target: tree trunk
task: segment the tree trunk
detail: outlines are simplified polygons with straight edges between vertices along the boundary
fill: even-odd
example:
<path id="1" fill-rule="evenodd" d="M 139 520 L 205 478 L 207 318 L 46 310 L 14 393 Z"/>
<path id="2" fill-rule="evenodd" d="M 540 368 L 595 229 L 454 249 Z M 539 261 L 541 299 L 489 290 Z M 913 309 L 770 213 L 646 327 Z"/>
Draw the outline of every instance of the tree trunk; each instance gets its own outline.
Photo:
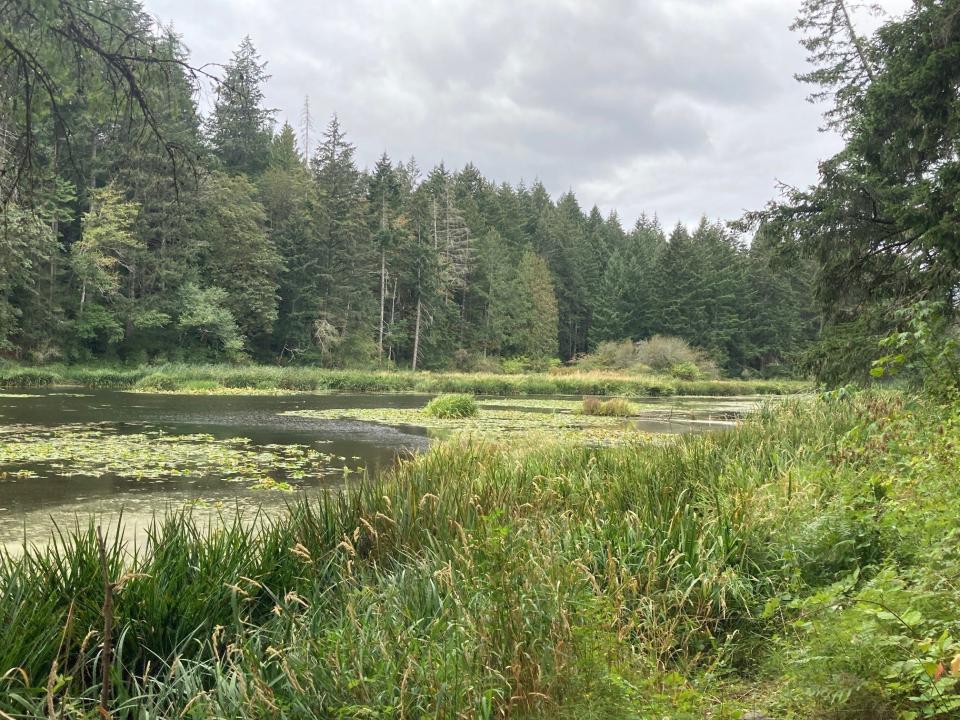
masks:
<path id="1" fill-rule="evenodd" d="M 129 340 L 134 331 L 134 327 L 132 314 L 132 310 L 134 305 L 136 290 L 135 286 L 136 276 L 135 266 L 131 266 L 129 273 L 129 281 L 127 294 L 129 302 L 129 306 L 125 322 L 124 335 L 125 339 Z"/>
<path id="2" fill-rule="evenodd" d="M 92 189 L 96 188 L 96 170 L 97 148 L 97 133 L 95 128 L 91 134 L 91 152 L 90 165 L 89 188 Z"/>
<path id="3" fill-rule="evenodd" d="M 391 312 L 389 325 L 392 328 L 395 322 L 396 306 L 398 283 L 398 279 L 395 279 L 394 287 L 392 295 Z M 388 355 L 391 360 L 393 360 L 393 345 L 391 342 Z"/>
<path id="4" fill-rule="evenodd" d="M 415 332 L 412 363 L 412 370 L 416 371 L 417 367 L 419 348 L 419 343 L 421 320 L 421 314 L 422 310 L 421 301 L 418 297 L 417 304 L 415 327 Z"/>
<path id="5" fill-rule="evenodd" d="M 874 73 L 872 68 L 867 59 L 862 40 L 856 31 L 848 11 L 845 0 L 839 0 L 839 5 L 843 14 L 849 37 L 857 53 L 859 59 L 868 79 L 872 83 L 874 80 Z"/>
<path id="6" fill-rule="evenodd" d="M 57 212 L 54 212 L 51 222 L 51 231 L 54 243 L 54 247 L 50 256 L 49 279 L 50 284 L 48 296 L 48 306 L 52 317 L 54 313 L 57 251 L 59 236 L 59 218 Z M 55 137 L 53 149 L 52 167 L 54 176 L 57 175 L 59 167 L 59 132 Z"/>
<path id="7" fill-rule="evenodd" d="M 47 299 L 47 303 L 50 308 L 50 314 L 53 315 L 53 307 L 54 293 L 57 283 L 57 254 L 56 245 L 50 253 L 50 290 Z M 53 234 L 54 242 L 60 237 L 60 222 L 55 216 L 50 224 L 50 229 Z"/>
<path id="8" fill-rule="evenodd" d="M 378 350 L 380 363 L 383 359 L 383 354 L 385 310 L 386 282 L 385 247 L 381 247 L 381 254 L 380 291 L 380 309 L 379 332 Z"/>

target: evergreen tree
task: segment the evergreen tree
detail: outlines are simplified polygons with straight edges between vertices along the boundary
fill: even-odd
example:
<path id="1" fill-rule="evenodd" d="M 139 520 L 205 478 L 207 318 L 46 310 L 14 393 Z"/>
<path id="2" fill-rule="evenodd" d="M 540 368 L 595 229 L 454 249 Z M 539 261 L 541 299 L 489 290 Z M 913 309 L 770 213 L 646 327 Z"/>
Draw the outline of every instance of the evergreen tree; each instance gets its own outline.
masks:
<path id="1" fill-rule="evenodd" d="M 544 260 L 531 251 L 527 251 L 521 257 L 517 275 L 517 289 L 513 345 L 518 353 L 533 358 L 551 358 L 556 356 L 558 349 L 558 305 L 549 268 Z"/>
<path id="2" fill-rule="evenodd" d="M 628 337 L 634 308 L 630 304 L 631 287 L 635 279 L 631 270 L 619 250 L 615 249 L 609 259 L 597 292 L 593 307 L 592 322 L 590 328 L 590 338 L 592 346 L 608 340 L 620 340 Z"/>
<path id="3" fill-rule="evenodd" d="M 264 207 L 256 200 L 256 189 L 245 177 L 213 174 L 202 188 L 202 237 L 205 249 L 203 261 L 208 277 L 226 293 L 223 303 L 236 321 L 249 349 L 262 356 L 277 316 L 277 290 L 281 259 L 265 229 L 266 221 Z"/>
<path id="4" fill-rule="evenodd" d="M 366 359 L 376 351 L 373 339 L 375 301 L 371 289 L 376 273 L 376 258 L 367 221 L 366 195 L 362 177 L 354 162 L 355 147 L 347 141 L 335 115 L 329 123 L 312 164 L 318 199 L 316 207 L 317 238 L 320 256 L 317 269 L 321 304 L 314 325 L 314 339 L 323 354 L 331 361 L 341 363 L 347 358 Z"/>
<path id="5" fill-rule="evenodd" d="M 391 282 L 395 285 L 396 263 L 396 251 L 406 233 L 407 218 L 403 213 L 402 179 L 399 173 L 385 152 L 376 164 L 368 185 L 367 198 L 370 231 L 379 257 L 377 348 L 379 361 L 383 361 L 386 341 L 389 333 L 388 299 Z"/>
<path id="6" fill-rule="evenodd" d="M 270 156 L 273 111 L 263 108 L 264 96 L 262 86 L 269 78 L 265 71 L 266 63 L 262 62 L 248 35 L 242 42 L 225 68 L 224 78 L 218 87 L 218 95 L 208 126 L 208 133 L 215 153 L 227 171 L 256 176 L 266 169 Z"/>
<path id="7" fill-rule="evenodd" d="M 0 212 L 0 351 L 15 352 L 23 346 L 35 344 L 25 341 L 29 325 L 37 320 L 40 313 L 37 302 L 39 279 L 35 267 L 51 267 L 51 260 L 57 253 L 56 238 L 48 218 L 24 208 L 13 202 L 8 202 Z"/>
<path id="8" fill-rule="evenodd" d="M 589 297 L 579 264 L 585 262 L 585 238 L 582 225 L 582 215 L 572 194 L 566 194 L 555 208 L 551 203 L 548 196 L 542 197 L 541 186 L 535 186 L 532 198 L 534 207 L 542 207 L 536 226 L 535 243 L 536 252 L 548 263 L 556 288 L 560 322 L 559 331 L 560 354 L 562 358 L 569 359 L 586 350 L 590 318 Z"/>
<path id="9" fill-rule="evenodd" d="M 624 254 L 630 279 L 625 288 L 629 317 L 626 336 L 636 340 L 647 339 L 665 327 L 663 309 L 666 298 L 662 294 L 661 262 L 668 242 L 658 220 L 642 216 L 624 240 L 626 250 Z"/>
<path id="10" fill-rule="evenodd" d="M 796 356 L 817 337 L 819 322 L 813 299 L 814 291 L 815 266 L 807 259 L 781 254 L 776 247 L 776 239 L 761 231 L 755 237 L 748 252 L 746 288 L 745 296 L 741 299 L 743 316 L 746 320 L 744 334 L 739 346 L 746 366 L 765 373 L 770 366 L 782 365 L 789 359 L 797 360 Z"/>
<path id="11" fill-rule="evenodd" d="M 264 209 L 268 234 L 283 263 L 278 279 L 279 306 L 273 336 L 272 349 L 280 360 L 289 360 L 312 351 L 314 323 L 319 314 L 323 299 L 319 279 L 320 257 L 314 211 L 317 201 L 316 190 L 299 152 L 295 135 L 289 124 L 285 124 L 272 143 L 270 165 L 258 180 L 259 197 Z"/>
<path id="12" fill-rule="evenodd" d="M 938 301 L 955 313 L 960 260 L 955 241 L 960 222 L 955 199 L 960 193 L 960 165 L 955 150 L 960 130 L 952 118 L 960 69 L 953 58 L 960 39 L 955 3 L 920 0 L 900 19 L 885 22 L 872 37 L 859 35 L 850 17 L 848 2 L 807 1 L 796 24 L 815 67 L 801 78 L 815 85 L 814 97 L 834 99 L 826 120 L 845 136 L 845 148 L 820 165 L 819 184 L 807 190 L 785 189 L 782 199 L 748 218 L 778 240 L 784 252 L 799 253 L 817 263 L 816 293 L 830 341 L 813 365 L 832 380 L 866 375 L 878 339 L 894 330 L 895 309 L 922 300 Z"/>
<path id="13" fill-rule="evenodd" d="M 477 248 L 478 262 L 482 278 L 474 287 L 478 292 L 478 299 L 483 305 L 482 319 L 479 334 L 480 349 L 484 352 L 498 357 L 506 352 L 515 352 L 513 345 L 519 334 L 516 324 L 516 267 L 515 256 L 496 230 L 492 230 L 480 238 Z"/>

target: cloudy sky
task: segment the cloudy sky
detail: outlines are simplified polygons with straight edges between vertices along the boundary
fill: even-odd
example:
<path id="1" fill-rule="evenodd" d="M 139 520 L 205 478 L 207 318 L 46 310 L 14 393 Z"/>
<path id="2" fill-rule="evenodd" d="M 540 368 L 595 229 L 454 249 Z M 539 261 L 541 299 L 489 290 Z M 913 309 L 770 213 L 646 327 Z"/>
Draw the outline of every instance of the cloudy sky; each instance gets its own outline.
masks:
<path id="1" fill-rule="evenodd" d="M 369 167 L 385 149 L 396 160 L 414 156 L 424 170 L 441 161 L 454 168 L 472 160 L 486 176 L 499 182 L 540 179 L 554 196 L 572 188 L 583 205 L 617 210 L 626 224 L 644 213 L 657 213 L 665 223 L 695 221 L 701 214 L 726 220 L 763 205 L 774 194 L 776 180 L 800 186 L 815 181 L 817 161 L 838 149 L 838 139 L 818 132 L 821 109 L 804 101 L 809 90 L 792 78 L 804 69 L 804 52 L 789 28 L 798 0 L 148 0 L 146 9 L 181 34 L 196 64 L 225 62 L 244 35 L 250 35 L 273 75 L 265 92 L 279 119 L 297 126 L 304 98 L 308 94 L 317 132 L 335 111 L 357 148 L 360 163 Z M 882 4 L 890 13 L 902 12 L 909 0 L 885 0 Z"/>

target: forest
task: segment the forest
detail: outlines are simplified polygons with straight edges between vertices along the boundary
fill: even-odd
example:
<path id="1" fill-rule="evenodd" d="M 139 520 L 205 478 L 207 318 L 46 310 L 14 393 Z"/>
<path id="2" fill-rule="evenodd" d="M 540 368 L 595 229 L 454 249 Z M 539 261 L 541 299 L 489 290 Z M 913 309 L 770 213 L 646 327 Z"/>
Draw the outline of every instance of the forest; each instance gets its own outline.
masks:
<path id="1" fill-rule="evenodd" d="M 737 217 L 664 227 L 653 209 L 631 226 L 541 184 L 493 182 L 474 167 L 421 169 L 388 156 L 364 169 L 335 113 L 316 134 L 306 105 L 301 125 L 280 124 L 265 102 L 269 66 L 246 37 L 222 68 L 194 65 L 179 38 L 132 0 L 20 0 L 0 7 L 0 719 L 441 718 L 600 720 L 952 720 L 960 715 L 960 543 L 960 324 L 960 0 L 913 0 L 889 16 L 849 0 L 798 0 L 792 29 L 810 63 L 799 77 L 840 145 L 809 187 L 772 186 L 770 203 Z M 198 100 L 204 86 L 216 88 L 208 110 Z"/>
<path id="2" fill-rule="evenodd" d="M 625 228 L 616 214 L 584 209 L 571 190 L 554 198 L 540 182 L 512 184 L 487 180 L 477 166 L 419 168 L 415 159 L 399 162 L 384 154 L 371 169 L 358 167 L 347 131 L 333 114 L 320 133 L 307 103 L 300 127 L 276 123 L 276 113 L 264 107 L 268 68 L 248 36 L 215 78 L 215 101 L 204 116 L 196 104 L 207 75 L 194 70 L 178 37 L 158 26 L 136 2 L 86 3 L 66 22 L 59 4 L 27 3 L 21 13 L 5 11 L 6 30 L 16 45 L 4 62 L 1 128 L 4 199 L 0 257 L 0 352 L 26 363 L 210 361 L 469 370 L 496 368 L 501 359 L 521 358 L 532 368 L 581 357 L 605 341 L 640 340 L 659 334 L 682 337 L 731 374 L 785 374 L 801 366 L 801 356 L 819 328 L 811 293 L 813 264 L 774 257 L 773 241 L 755 240 L 719 221 L 704 219 L 695 227 L 664 227 L 654 213 Z M 104 54 L 73 55 L 60 22 L 74 23 Z M 124 99 L 131 86 L 141 107 Z"/>

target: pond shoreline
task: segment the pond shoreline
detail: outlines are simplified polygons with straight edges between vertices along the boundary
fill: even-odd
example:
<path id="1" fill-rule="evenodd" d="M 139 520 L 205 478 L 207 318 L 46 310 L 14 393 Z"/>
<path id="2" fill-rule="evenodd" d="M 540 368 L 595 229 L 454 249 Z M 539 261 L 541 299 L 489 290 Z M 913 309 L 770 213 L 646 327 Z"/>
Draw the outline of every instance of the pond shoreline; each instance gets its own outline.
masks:
<path id="1" fill-rule="evenodd" d="M 264 505 L 281 510 L 289 493 L 311 493 L 375 471 L 391 469 L 397 458 L 427 449 L 433 442 L 454 435 L 469 434 L 499 441 L 539 443 L 546 439 L 601 445 L 652 441 L 653 436 L 723 429 L 709 422 L 730 411 L 745 412 L 760 405 L 760 398 L 650 398 L 636 402 L 636 418 L 594 417 L 577 414 L 582 401 L 576 398 L 523 398 L 498 396 L 481 398 L 479 417 L 459 420 L 439 420 L 422 413 L 431 393 L 352 393 L 331 391 L 307 393 L 232 392 L 205 397 L 177 392 L 144 392 L 107 388 L 63 390 L 47 387 L 0 391 L 0 547 L 26 538 L 42 543 L 55 527 L 72 527 L 78 517 L 115 518 L 121 513 L 144 527 L 155 509 L 172 506 Z"/>
<path id="2" fill-rule="evenodd" d="M 281 394 L 311 392 L 441 393 L 456 392 L 483 395 L 585 395 L 639 397 L 695 396 L 724 397 L 755 395 L 788 395 L 811 389 L 810 383 L 793 380 L 682 380 L 662 375 L 638 375 L 601 371 L 515 374 L 340 370 L 311 367 L 293 367 L 171 364 L 133 367 L 107 367 L 100 365 L 55 365 L 38 367 L 9 364 L 0 366 L 0 388 L 61 386 L 123 389 L 150 392 L 177 392 L 191 394 Z"/>

